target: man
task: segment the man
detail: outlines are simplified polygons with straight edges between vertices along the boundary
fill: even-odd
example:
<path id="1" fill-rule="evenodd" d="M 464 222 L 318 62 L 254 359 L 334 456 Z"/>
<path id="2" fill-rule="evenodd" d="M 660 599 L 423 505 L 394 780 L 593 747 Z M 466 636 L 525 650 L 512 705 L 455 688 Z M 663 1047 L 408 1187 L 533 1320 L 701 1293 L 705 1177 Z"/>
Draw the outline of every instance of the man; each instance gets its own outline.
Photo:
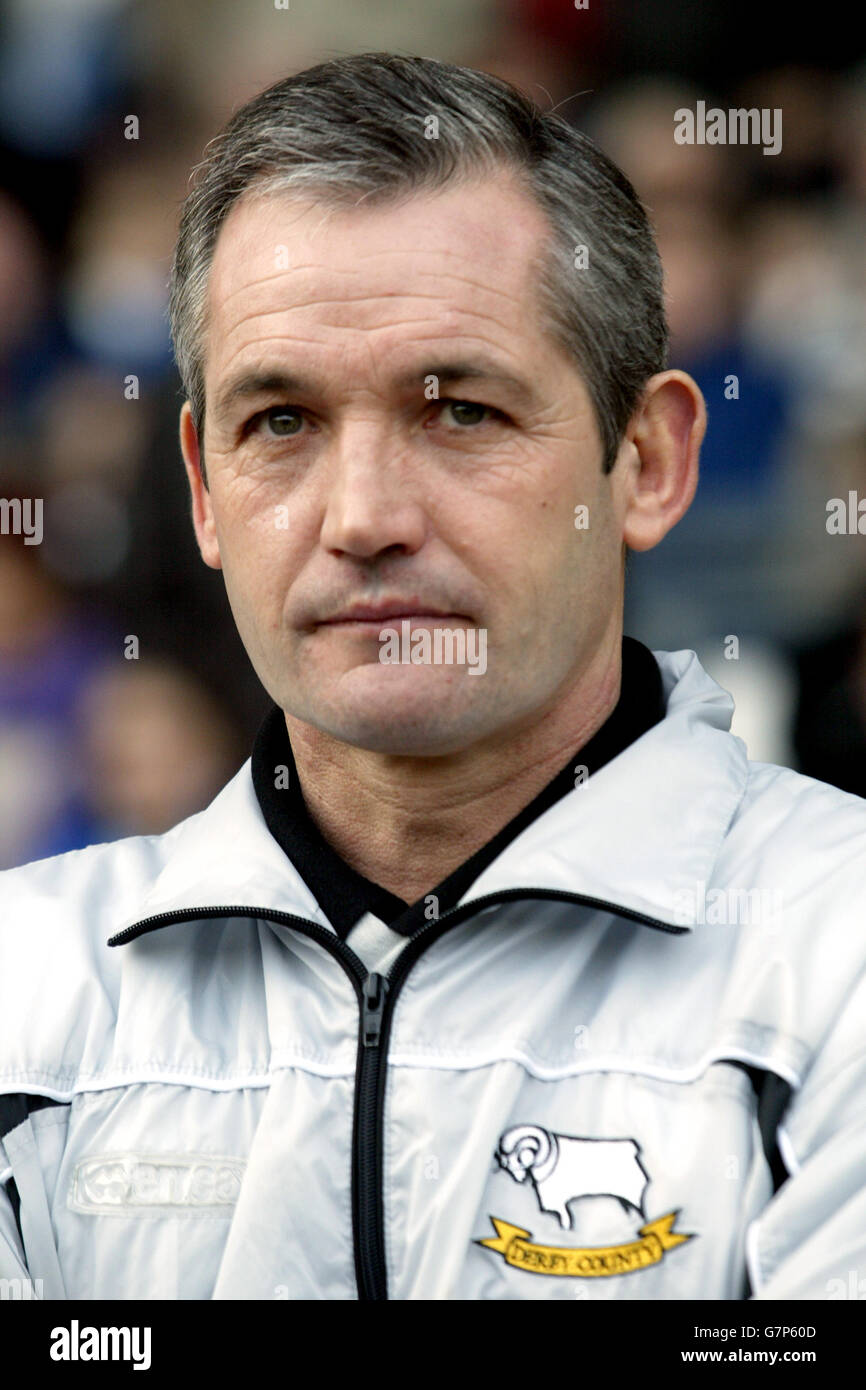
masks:
<path id="1" fill-rule="evenodd" d="M 223 572 L 238 631 L 274 706 L 248 762 L 208 809 L 162 836 L 131 839 L 13 870 L 1 879 L 2 1275 L 42 1279 L 45 1298 L 544 1299 L 824 1298 L 866 1264 L 864 804 L 785 769 L 753 764 L 730 728 L 733 703 L 687 651 L 654 654 L 621 634 L 625 551 L 654 547 L 690 506 L 706 418 L 701 393 L 686 373 L 667 369 L 661 272 L 647 219 L 628 181 L 587 139 L 493 78 L 427 60 L 372 54 L 330 62 L 282 82 L 244 106 L 210 148 L 184 209 L 172 279 L 172 327 L 187 396 L 179 428 L 202 559 Z"/>

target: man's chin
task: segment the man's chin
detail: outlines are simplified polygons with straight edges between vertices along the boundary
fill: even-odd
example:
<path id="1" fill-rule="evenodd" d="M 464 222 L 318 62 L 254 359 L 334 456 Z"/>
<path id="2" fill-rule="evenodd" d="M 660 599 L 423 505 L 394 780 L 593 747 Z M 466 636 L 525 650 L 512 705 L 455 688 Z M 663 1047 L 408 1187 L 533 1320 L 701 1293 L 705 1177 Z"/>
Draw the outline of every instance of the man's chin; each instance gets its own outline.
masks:
<path id="1" fill-rule="evenodd" d="M 467 673 L 419 668 L 396 670 L 371 666 L 354 669 L 332 684 L 328 683 L 314 691 L 307 710 L 287 706 L 296 716 L 338 740 L 369 751 L 406 756 L 435 756 L 460 751 L 485 735 L 480 723 L 481 703 L 471 690 L 474 680 L 467 681 Z"/>

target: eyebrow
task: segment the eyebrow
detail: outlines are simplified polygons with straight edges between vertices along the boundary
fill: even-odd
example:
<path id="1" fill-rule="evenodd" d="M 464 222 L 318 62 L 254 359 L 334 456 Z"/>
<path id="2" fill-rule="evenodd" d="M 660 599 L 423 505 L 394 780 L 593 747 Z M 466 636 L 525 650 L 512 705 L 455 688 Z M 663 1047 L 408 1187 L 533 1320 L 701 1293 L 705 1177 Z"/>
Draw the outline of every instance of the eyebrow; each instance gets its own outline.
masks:
<path id="1" fill-rule="evenodd" d="M 527 381 L 504 370 L 496 362 L 481 358 L 476 360 L 433 361 L 398 377 L 395 383 L 402 390 L 414 385 L 421 388 L 428 377 L 434 376 L 440 385 L 452 385 L 460 381 L 481 380 L 504 386 L 524 404 L 533 399 L 532 387 Z M 298 394 L 310 395 L 316 392 L 316 383 L 310 379 L 280 370 L 244 370 L 229 379 L 218 395 L 214 407 L 214 417 L 219 420 L 227 419 L 238 402 L 268 395 L 292 396 Z"/>
<path id="2" fill-rule="evenodd" d="M 397 380 L 397 385 L 404 388 L 416 384 L 423 384 L 427 376 L 435 376 L 439 384 L 452 385 L 461 380 L 482 380 L 505 386 L 525 403 L 534 397 L 531 384 L 522 378 L 509 373 L 492 360 L 481 358 L 475 360 L 452 360 L 431 362 L 417 370 L 405 374 Z"/>
<path id="3" fill-rule="evenodd" d="M 217 396 L 213 412 L 216 420 L 225 420 L 238 402 L 266 395 L 289 395 L 310 392 L 313 384 L 296 375 L 277 370 L 244 370 L 229 379 Z"/>

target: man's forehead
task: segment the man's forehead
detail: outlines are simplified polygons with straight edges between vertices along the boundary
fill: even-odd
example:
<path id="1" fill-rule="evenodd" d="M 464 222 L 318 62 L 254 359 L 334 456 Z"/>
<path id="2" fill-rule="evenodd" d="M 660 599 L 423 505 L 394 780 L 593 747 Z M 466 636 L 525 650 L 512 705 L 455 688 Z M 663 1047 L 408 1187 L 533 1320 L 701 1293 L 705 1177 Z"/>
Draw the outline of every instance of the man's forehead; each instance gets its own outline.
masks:
<path id="1" fill-rule="evenodd" d="M 349 208 L 331 208 L 325 200 L 285 192 L 263 196 L 252 190 L 233 207 L 217 239 L 210 277 L 209 314 L 232 320 L 270 299 L 288 310 L 343 300 L 355 319 L 365 300 L 391 296 L 444 298 L 471 311 L 475 293 L 523 295 L 527 288 L 549 229 L 542 212 L 510 172 L 500 176 L 456 184 L 437 191 L 422 191 L 393 200 Z"/>

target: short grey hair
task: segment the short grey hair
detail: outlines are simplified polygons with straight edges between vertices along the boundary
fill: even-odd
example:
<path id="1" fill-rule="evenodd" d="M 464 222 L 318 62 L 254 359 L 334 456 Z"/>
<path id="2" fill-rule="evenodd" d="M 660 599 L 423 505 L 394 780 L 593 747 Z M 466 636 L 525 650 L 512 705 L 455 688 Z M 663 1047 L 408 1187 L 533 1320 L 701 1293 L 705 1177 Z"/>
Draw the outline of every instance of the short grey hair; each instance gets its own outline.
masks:
<path id="1" fill-rule="evenodd" d="M 648 379 L 666 367 L 668 350 L 662 266 L 648 217 L 630 181 L 591 139 L 554 113 L 545 113 L 515 87 L 489 74 L 428 58 L 381 53 L 363 53 L 330 60 L 278 81 L 242 106 L 206 148 L 183 206 L 170 277 L 169 315 L 176 360 L 200 442 L 205 416 L 204 363 L 208 278 L 218 234 L 233 205 L 247 193 L 297 192 L 332 208 L 350 207 L 360 200 L 382 202 L 508 169 L 514 169 L 547 217 L 552 234 L 539 265 L 540 308 L 554 337 L 572 356 L 590 394 L 602 442 L 604 473 L 613 467 L 625 428 L 639 403 Z"/>

